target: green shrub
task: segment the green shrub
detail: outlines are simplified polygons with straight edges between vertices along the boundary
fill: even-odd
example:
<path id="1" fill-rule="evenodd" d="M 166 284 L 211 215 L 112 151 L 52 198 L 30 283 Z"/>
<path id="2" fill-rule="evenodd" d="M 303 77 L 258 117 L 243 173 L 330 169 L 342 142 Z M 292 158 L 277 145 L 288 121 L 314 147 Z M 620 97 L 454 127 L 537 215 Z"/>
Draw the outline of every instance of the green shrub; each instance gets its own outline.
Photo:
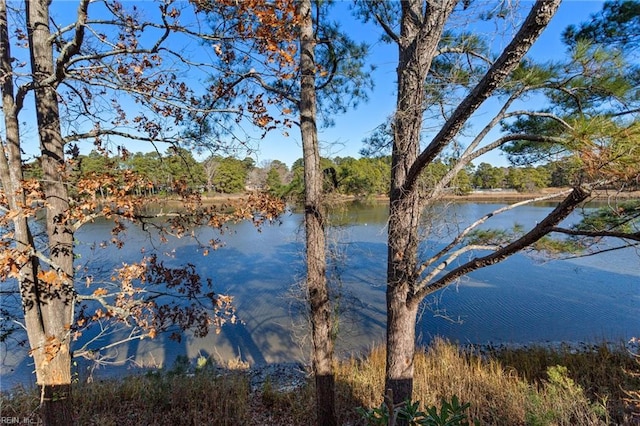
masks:
<path id="1" fill-rule="evenodd" d="M 460 404 L 458 397 L 454 395 L 450 402 L 443 398 L 439 409 L 435 406 L 428 407 L 425 412 L 420 410 L 420 402 L 411 402 L 407 400 L 403 403 L 396 406 L 390 403 L 391 399 L 388 394 L 383 402 L 379 407 L 367 410 L 361 407 L 356 408 L 358 412 L 365 421 L 367 425 L 374 426 L 394 426 L 397 420 L 401 420 L 412 426 L 466 426 L 470 425 L 466 412 L 470 406 L 470 403 Z M 479 424 L 477 421 L 473 424 Z"/>

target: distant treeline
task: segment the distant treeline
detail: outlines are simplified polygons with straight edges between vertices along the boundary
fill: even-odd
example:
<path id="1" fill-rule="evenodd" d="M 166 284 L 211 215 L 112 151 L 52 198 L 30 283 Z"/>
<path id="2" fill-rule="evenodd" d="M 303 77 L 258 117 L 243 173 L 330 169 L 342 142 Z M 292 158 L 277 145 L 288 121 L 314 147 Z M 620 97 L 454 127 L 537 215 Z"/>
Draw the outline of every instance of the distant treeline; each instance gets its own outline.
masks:
<path id="1" fill-rule="evenodd" d="M 200 162 L 195 159 L 190 151 L 180 148 L 172 148 L 163 154 L 157 152 L 135 153 L 119 157 L 110 157 L 94 151 L 87 155 L 77 155 L 74 172 L 79 178 L 107 173 L 116 174 L 125 170 L 132 170 L 144 177 L 149 184 L 138 190 L 142 193 L 157 194 L 170 193 L 177 183 L 199 192 L 232 194 L 253 190 L 266 190 L 276 196 L 293 199 L 303 194 L 303 159 L 297 159 L 290 168 L 279 160 L 264 161 L 258 165 L 251 157 L 240 159 L 233 157 L 212 156 Z M 532 192 L 548 187 L 567 187 L 580 178 L 580 168 L 564 162 L 552 162 L 534 167 L 495 167 L 485 161 L 475 166 L 470 166 L 460 171 L 448 189 L 454 194 L 463 195 L 479 189 L 510 189 L 522 192 Z M 373 158 L 357 158 L 348 157 L 322 158 L 321 163 L 325 178 L 325 191 L 346 195 L 363 197 L 388 194 L 391 160 L 390 155 Z M 435 161 L 423 173 L 420 184 L 426 189 L 435 185 L 451 168 L 443 161 Z M 30 178 L 42 176 L 37 160 L 26 167 Z"/>

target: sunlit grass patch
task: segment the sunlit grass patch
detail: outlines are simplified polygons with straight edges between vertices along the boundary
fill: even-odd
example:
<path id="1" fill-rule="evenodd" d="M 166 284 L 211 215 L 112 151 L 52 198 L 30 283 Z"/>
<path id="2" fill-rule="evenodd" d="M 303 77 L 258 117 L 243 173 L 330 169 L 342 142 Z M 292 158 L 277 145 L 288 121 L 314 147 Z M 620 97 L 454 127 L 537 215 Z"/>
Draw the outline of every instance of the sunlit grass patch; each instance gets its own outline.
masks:
<path id="1" fill-rule="evenodd" d="M 507 348 L 475 354 L 437 338 L 427 349 L 418 351 L 415 360 L 414 401 L 421 401 L 423 409 L 430 406 L 439 406 L 442 398 L 449 400 L 454 394 L 463 402 L 470 403 L 469 416 L 482 424 L 499 425 L 570 425 L 623 424 L 631 418 L 624 400 L 624 389 L 640 389 L 640 383 L 628 374 L 631 369 L 639 369 L 624 347 L 612 348 L 603 344 L 581 350 L 557 349 L 541 347 L 513 349 Z M 337 378 L 342 399 L 341 412 L 344 419 L 356 419 L 356 414 L 351 410 L 358 405 L 368 408 L 378 407 L 383 400 L 385 353 L 382 348 L 375 348 L 366 357 L 349 359 L 337 366 Z"/>

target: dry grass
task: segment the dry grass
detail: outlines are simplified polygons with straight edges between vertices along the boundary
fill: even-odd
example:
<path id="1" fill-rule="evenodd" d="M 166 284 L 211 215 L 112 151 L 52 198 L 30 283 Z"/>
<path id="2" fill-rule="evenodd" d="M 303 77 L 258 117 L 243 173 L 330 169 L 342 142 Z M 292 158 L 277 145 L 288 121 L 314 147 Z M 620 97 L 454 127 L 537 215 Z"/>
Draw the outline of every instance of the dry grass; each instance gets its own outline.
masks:
<path id="1" fill-rule="evenodd" d="M 415 368 L 414 399 L 428 406 L 439 405 L 441 398 L 450 399 L 454 394 L 463 402 L 470 402 L 469 416 L 487 425 L 574 425 L 633 424 L 629 395 L 637 397 L 640 386 L 640 365 L 625 351 L 600 346 L 591 351 L 573 352 L 565 348 L 554 350 L 539 348 L 494 351 L 481 357 L 462 352 L 458 347 L 439 340 L 416 355 Z M 248 376 L 239 370 L 222 376 L 217 369 L 206 368 L 191 374 L 185 374 L 185 365 L 168 372 L 127 377 L 120 380 L 76 385 L 73 395 L 77 421 L 81 425 L 163 425 L 167 424 L 252 425 L 306 425 L 314 423 L 314 391 L 312 381 L 292 392 L 280 392 L 267 381 L 257 392 L 251 392 Z M 361 424 L 355 408 L 359 406 L 371 408 L 379 406 L 383 396 L 385 355 L 383 349 L 374 349 L 365 358 L 353 358 L 336 364 L 337 409 L 341 424 Z M 2 395 L 1 408 L 3 417 L 25 417 L 37 412 L 38 396 L 35 390 L 16 389 L 11 396 Z"/>
<path id="2" fill-rule="evenodd" d="M 266 381 L 262 389 L 251 396 L 251 412 L 249 415 L 252 421 L 248 424 L 254 425 L 287 426 L 306 426 L 313 424 L 315 417 L 314 388 L 311 380 L 302 387 L 294 391 L 286 392 L 280 392 L 273 387 L 269 381 Z"/>
<path id="3" fill-rule="evenodd" d="M 427 350 L 418 352 L 415 361 L 414 400 L 423 402 L 423 406 L 439 406 L 442 398 L 449 399 L 456 394 L 461 402 L 471 402 L 470 417 L 488 425 L 572 425 L 631 424 L 630 404 L 623 401 L 630 391 L 640 389 L 640 378 L 631 375 L 640 372 L 640 367 L 624 348 L 612 349 L 602 344 L 591 351 L 575 352 L 563 347 L 557 350 L 547 348 L 505 349 L 482 356 L 471 355 L 442 340 L 436 340 Z M 340 364 L 337 369 L 340 411 L 343 419 L 355 420 L 354 406 L 376 407 L 381 404 L 383 395 L 385 354 L 383 349 L 375 349 L 364 359 L 352 359 Z"/>
<path id="4" fill-rule="evenodd" d="M 640 424 L 640 386 L 633 388 L 629 388 L 623 389 L 625 396 L 623 400 L 631 409 L 634 417 L 638 424 Z M 640 353 L 635 353 L 633 356 L 636 363 L 636 369 L 625 369 L 625 373 L 626 373 L 638 381 L 640 381 Z"/>
<path id="5" fill-rule="evenodd" d="M 605 411 L 607 421 L 615 424 L 626 424 L 631 422 L 629 410 L 631 406 L 625 401 L 625 395 L 629 392 L 640 390 L 640 364 L 634 361 L 634 357 L 621 345 L 615 349 L 605 343 L 578 351 L 566 346 L 554 350 L 538 347 L 519 349 L 504 349 L 492 352 L 490 356 L 505 365 L 517 369 L 518 373 L 529 383 L 540 383 L 547 380 L 547 370 L 552 367 L 558 365 L 566 367 L 568 371 L 568 376 L 582 389 L 585 396 L 599 412 Z"/>
<path id="6" fill-rule="evenodd" d="M 117 380 L 112 380 L 76 385 L 72 395 L 77 425 L 123 426 L 128 425 L 198 425 L 202 424 L 215 425 L 232 425 L 247 424 L 249 384 L 247 378 L 240 374 L 231 374 L 219 378 L 211 370 L 191 375 L 158 373 L 132 376 Z M 37 391 L 21 391 L 10 398 L 2 397 L 2 416 L 22 418 L 36 412 L 39 401 Z"/>

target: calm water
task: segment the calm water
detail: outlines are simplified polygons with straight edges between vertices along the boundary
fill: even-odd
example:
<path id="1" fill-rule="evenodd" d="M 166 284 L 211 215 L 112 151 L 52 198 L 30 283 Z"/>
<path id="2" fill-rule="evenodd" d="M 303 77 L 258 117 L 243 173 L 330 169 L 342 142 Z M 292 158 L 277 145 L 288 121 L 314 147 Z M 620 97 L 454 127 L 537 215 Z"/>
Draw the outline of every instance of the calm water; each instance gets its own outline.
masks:
<path id="1" fill-rule="evenodd" d="M 419 325 L 418 334 L 421 343 L 427 343 L 433 336 L 440 335 L 462 343 L 512 343 L 620 340 L 640 335 L 640 253 L 631 249 L 571 260 L 553 261 L 519 254 L 495 266 L 473 273 L 459 282 L 427 298 Z M 239 224 L 221 236 L 209 230 L 202 230 L 199 236 L 203 242 L 218 236 L 225 242 L 224 247 L 204 257 L 196 244 L 188 239 L 172 240 L 160 249 L 166 264 L 178 266 L 186 261 L 193 263 L 201 274 L 212 279 L 217 292 L 233 295 L 241 324 L 225 326 L 220 334 L 198 339 L 189 336 L 178 344 L 163 337 L 135 342 L 110 353 L 112 361 L 122 361 L 122 367 L 102 367 L 93 371 L 94 376 L 118 373 L 137 367 L 171 366 L 179 354 L 193 359 L 202 355 L 222 360 L 239 357 L 252 363 L 303 361 L 308 360 L 308 336 L 304 318 L 304 304 L 300 302 L 300 283 L 304 275 L 302 216 L 291 212 L 282 217 L 282 225 L 266 226 L 259 233 L 249 224 Z M 332 221 L 339 225 L 331 230 L 331 264 L 329 268 L 333 284 L 342 293 L 337 305 L 342 313 L 337 351 L 342 354 L 361 351 L 383 341 L 385 327 L 386 205 L 354 205 L 335 213 Z M 77 233 L 79 258 L 99 274 L 125 262 L 138 261 L 142 248 L 150 252 L 156 242 L 138 228 L 130 228 L 127 234 L 128 244 L 122 249 L 110 248 L 94 251 L 91 243 L 109 239 L 110 225 L 106 222 L 97 222 Z M 431 232 L 422 249 L 426 253 L 439 247 L 458 227 L 502 205 L 462 203 L 436 209 L 432 214 L 443 219 Z M 31 364 L 25 349 L 2 346 L 2 388 L 34 381 Z M 536 204 L 495 217 L 488 227 L 510 227 L 515 224 L 532 225 L 550 210 L 549 206 Z M 89 374 L 86 363 L 79 362 L 78 373 L 82 380 Z"/>

